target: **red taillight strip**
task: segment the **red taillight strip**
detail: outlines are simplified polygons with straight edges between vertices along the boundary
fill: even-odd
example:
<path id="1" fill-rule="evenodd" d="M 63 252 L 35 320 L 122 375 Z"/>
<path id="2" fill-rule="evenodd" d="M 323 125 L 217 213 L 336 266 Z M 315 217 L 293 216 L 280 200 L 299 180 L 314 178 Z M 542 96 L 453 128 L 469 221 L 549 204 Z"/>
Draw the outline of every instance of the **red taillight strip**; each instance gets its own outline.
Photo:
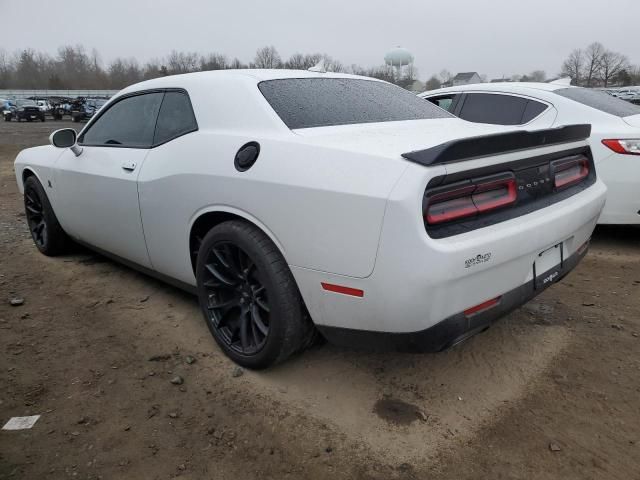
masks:
<path id="1" fill-rule="evenodd" d="M 493 177 L 484 183 L 482 179 L 476 180 L 472 184 L 455 187 L 451 190 L 437 193 L 429 197 L 424 217 L 429 225 L 433 225 L 472 216 L 479 213 L 483 213 L 515 203 L 517 196 L 517 187 L 515 179 L 512 175 L 511 177 L 497 179 Z M 503 189 L 507 189 L 503 195 L 497 197 L 491 196 L 491 192 L 498 193 Z"/>
<path id="2" fill-rule="evenodd" d="M 580 159 L 557 164 L 552 163 L 552 167 L 554 179 L 554 184 L 557 189 L 566 187 L 580 182 L 589 175 L 589 162 L 585 157 Z M 573 174 L 567 174 L 568 170 L 577 168 L 577 172 Z"/>
<path id="3" fill-rule="evenodd" d="M 492 308 L 500 303 L 501 296 L 488 300 L 482 303 L 468 309 L 463 312 L 465 316 L 470 316 Z"/>
<path id="4" fill-rule="evenodd" d="M 640 155 L 640 139 L 605 139 L 601 142 L 610 149 L 619 154 L 634 155 Z"/>
<path id="5" fill-rule="evenodd" d="M 517 197 L 517 189 L 515 179 L 512 178 L 488 184 L 481 184 L 472 196 L 473 201 L 477 208 L 479 213 L 483 213 L 515 202 Z M 507 195 L 499 198 L 487 201 L 483 201 L 481 198 L 481 194 L 487 194 L 505 186 L 507 189 Z"/>
<path id="6" fill-rule="evenodd" d="M 363 290 L 329 283 L 321 282 L 321 285 L 324 290 L 342 294 L 347 295 L 358 297 L 364 297 L 364 292 Z"/>

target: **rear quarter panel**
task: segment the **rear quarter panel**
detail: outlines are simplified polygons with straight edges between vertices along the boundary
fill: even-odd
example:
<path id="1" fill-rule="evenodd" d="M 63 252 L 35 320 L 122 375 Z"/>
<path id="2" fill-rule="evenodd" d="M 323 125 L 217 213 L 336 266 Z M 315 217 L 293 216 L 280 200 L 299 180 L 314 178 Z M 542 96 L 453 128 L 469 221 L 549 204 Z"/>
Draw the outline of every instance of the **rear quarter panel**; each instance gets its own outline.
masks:
<path id="1" fill-rule="evenodd" d="M 149 251 L 154 268 L 163 273 L 193 284 L 194 279 L 189 256 L 189 233 L 192 225 L 200 215 L 207 212 L 224 211 L 234 213 L 257 224 L 275 241 L 289 265 L 357 277 L 367 277 L 373 270 L 387 198 L 397 180 L 407 167 L 407 163 L 386 158 L 308 145 L 291 135 L 291 139 L 216 132 L 202 130 L 177 139 L 150 151 L 139 176 L 139 191 L 142 218 Z M 234 157 L 239 148 L 249 141 L 258 141 L 261 146 L 260 156 L 254 166 L 245 172 L 238 172 L 234 166 Z"/>

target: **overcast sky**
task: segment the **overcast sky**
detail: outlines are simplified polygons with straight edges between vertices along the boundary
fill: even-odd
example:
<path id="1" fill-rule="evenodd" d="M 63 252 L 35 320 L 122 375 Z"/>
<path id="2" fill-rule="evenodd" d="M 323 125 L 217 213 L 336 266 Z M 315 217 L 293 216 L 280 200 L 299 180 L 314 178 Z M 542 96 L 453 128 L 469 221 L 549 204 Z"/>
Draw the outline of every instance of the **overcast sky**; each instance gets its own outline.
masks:
<path id="1" fill-rule="evenodd" d="M 598 40 L 608 48 L 626 54 L 634 64 L 640 63 L 640 0 L 610 0 L 606 2 L 590 0 L 467 0 L 447 1 L 407 0 L 226 0 L 0 0 L 0 9 L 3 27 L 0 48 L 10 51 L 29 47 L 54 54 L 61 44 L 83 44 L 89 51 L 96 47 L 105 63 L 117 56 L 136 57 L 141 63 L 153 57 L 161 57 L 173 50 L 222 53 L 246 62 L 252 61 L 256 49 L 265 45 L 274 45 L 284 59 L 294 52 L 310 53 L 325 52 L 347 65 L 354 63 L 367 67 L 382 64 L 385 52 L 399 44 L 413 52 L 420 79 L 425 79 L 445 68 L 452 72 L 477 71 L 491 78 L 521 74 L 542 68 L 550 77 L 558 73 L 563 59 L 574 49 Z"/>

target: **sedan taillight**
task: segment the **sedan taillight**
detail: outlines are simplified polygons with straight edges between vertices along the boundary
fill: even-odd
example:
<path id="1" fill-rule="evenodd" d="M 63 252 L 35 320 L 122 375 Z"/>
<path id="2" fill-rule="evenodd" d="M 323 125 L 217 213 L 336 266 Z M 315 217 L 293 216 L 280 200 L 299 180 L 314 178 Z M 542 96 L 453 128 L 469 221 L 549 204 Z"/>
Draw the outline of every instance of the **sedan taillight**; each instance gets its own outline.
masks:
<path id="1" fill-rule="evenodd" d="M 428 197 L 424 215 L 426 222 L 431 225 L 435 225 L 492 211 L 516 203 L 517 189 L 514 175 L 510 173 L 504 173 L 449 186 L 431 193 Z"/>
<path id="2" fill-rule="evenodd" d="M 577 184 L 589 176 L 589 161 L 585 156 L 568 160 L 560 160 L 551 162 L 551 169 L 554 180 L 554 185 L 556 189 L 562 189 Z"/>
<path id="3" fill-rule="evenodd" d="M 615 152 L 621 154 L 640 155 L 640 139 L 606 139 L 601 141 L 603 144 Z"/>

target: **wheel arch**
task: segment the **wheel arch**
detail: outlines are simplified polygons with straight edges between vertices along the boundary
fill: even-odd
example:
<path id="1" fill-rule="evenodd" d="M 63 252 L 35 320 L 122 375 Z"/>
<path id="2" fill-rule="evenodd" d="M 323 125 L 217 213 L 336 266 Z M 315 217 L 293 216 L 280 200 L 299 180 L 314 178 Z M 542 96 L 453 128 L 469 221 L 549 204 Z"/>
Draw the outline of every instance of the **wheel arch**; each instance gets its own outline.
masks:
<path id="1" fill-rule="evenodd" d="M 197 255 L 197 249 L 199 245 L 199 241 L 214 227 L 224 222 L 234 220 L 241 220 L 249 223 L 259 229 L 271 239 L 286 260 L 285 251 L 281 243 L 273 232 L 272 232 L 258 219 L 246 212 L 235 208 L 223 206 L 212 207 L 201 210 L 194 215 L 190 223 L 188 243 L 189 247 L 189 255 L 193 272 L 195 274 Z"/>
<path id="2" fill-rule="evenodd" d="M 40 181 L 40 179 L 36 173 L 33 169 L 29 167 L 24 167 L 21 175 L 22 179 L 22 184 L 24 185 L 28 178 L 33 176 L 34 177 Z"/>

